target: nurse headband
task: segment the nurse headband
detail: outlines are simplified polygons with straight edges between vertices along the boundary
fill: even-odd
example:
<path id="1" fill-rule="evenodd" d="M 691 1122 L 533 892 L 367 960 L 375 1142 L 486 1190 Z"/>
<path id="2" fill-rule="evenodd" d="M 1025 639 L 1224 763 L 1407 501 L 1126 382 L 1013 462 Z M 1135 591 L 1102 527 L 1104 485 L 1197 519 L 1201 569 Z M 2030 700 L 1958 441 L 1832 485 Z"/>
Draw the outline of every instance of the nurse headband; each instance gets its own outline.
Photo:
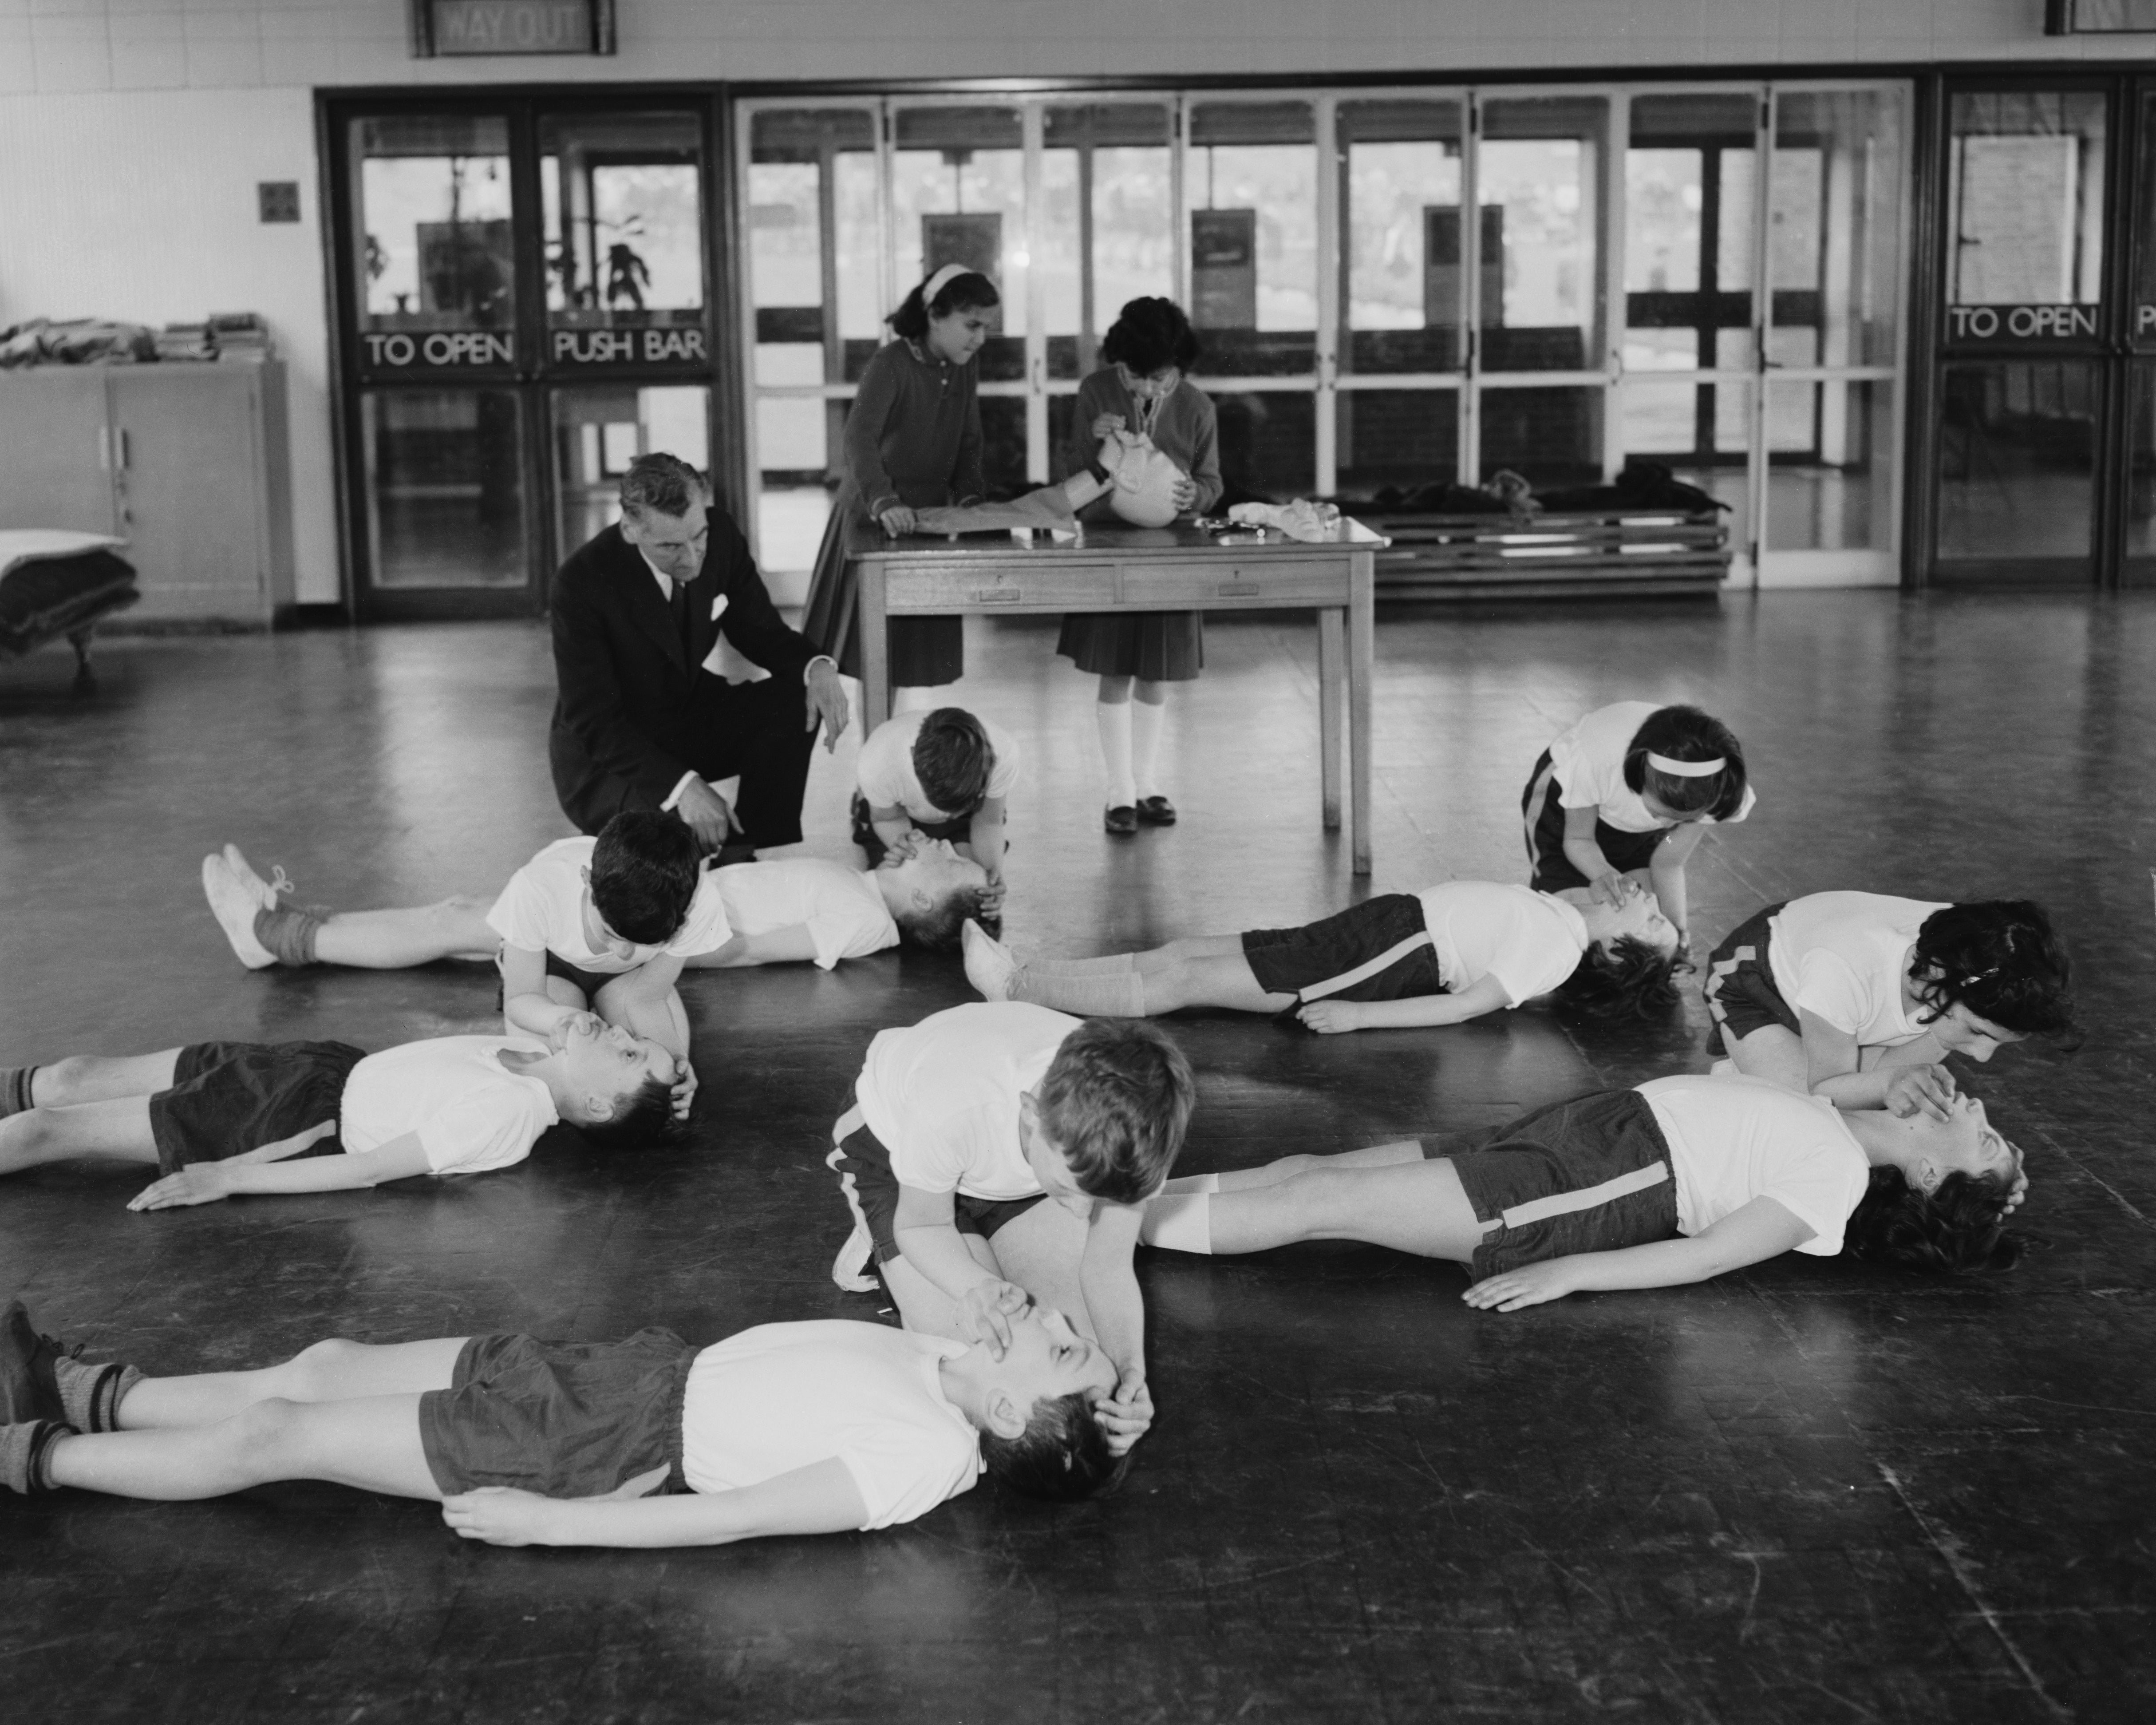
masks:
<path id="1" fill-rule="evenodd" d="M 1727 763 L 1722 757 L 1702 762 L 1685 762 L 1675 760 L 1650 750 L 1645 757 L 1649 764 L 1656 771 L 1671 776 L 1683 778 L 1703 778 L 1720 773 Z"/>
<path id="2" fill-rule="evenodd" d="M 932 305 L 940 293 L 952 281 L 963 275 L 974 273 L 965 265 L 953 263 L 940 267 L 922 285 L 921 297 L 924 308 Z"/>

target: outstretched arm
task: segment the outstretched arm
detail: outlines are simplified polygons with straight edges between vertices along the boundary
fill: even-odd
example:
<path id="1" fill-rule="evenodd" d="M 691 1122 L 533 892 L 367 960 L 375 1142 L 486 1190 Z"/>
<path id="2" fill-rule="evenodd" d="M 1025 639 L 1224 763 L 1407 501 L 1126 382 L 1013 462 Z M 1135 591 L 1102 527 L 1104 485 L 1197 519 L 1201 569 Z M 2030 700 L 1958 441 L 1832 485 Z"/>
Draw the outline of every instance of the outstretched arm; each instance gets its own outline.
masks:
<path id="1" fill-rule="evenodd" d="M 1943 1121 L 1957 1093 L 1953 1076 L 1948 1068 L 1917 1053 L 1892 1050 L 1903 1057 L 1862 1070 L 1864 1051 L 1853 1034 L 1842 1030 L 1811 1011 L 1799 1008 L 1799 1015 L 1808 1089 L 1843 1110 L 1883 1109 L 1904 1118 L 1921 1111 Z"/>
<path id="2" fill-rule="evenodd" d="M 429 1173 L 432 1166 L 416 1133 L 406 1133 L 372 1152 L 310 1158 L 296 1161 L 237 1158 L 190 1164 L 151 1184 L 129 1203 L 130 1209 L 141 1211 L 204 1204 L 234 1195 L 295 1194 L 363 1188 Z M 294 1147 L 264 1147 L 289 1158 L 300 1146 L 295 1139 L 281 1142 Z M 310 1142 L 326 1133 L 319 1126 L 296 1137 Z"/>
<path id="3" fill-rule="evenodd" d="M 1775 1199 L 1761 1195 L 1697 1235 L 1609 1251 L 1575 1255 L 1529 1265 L 1477 1282 L 1461 1296 L 1471 1306 L 1507 1312 L 1576 1292 L 1657 1287 L 1697 1282 L 1780 1255 L 1814 1237 L 1815 1230 Z"/>
<path id="4" fill-rule="evenodd" d="M 1134 1271 L 1134 1251 L 1144 1213 L 1143 1206 L 1096 1201 L 1078 1268 L 1080 1286 L 1097 1341 L 1117 1368 L 1118 1381 L 1111 1397 L 1100 1404 L 1096 1414 L 1108 1432 L 1112 1451 L 1125 1453 L 1150 1426 L 1153 1409 L 1146 1379 L 1143 1303 Z"/>
<path id="5" fill-rule="evenodd" d="M 818 955 L 814 937 L 808 924 L 799 924 L 752 934 L 737 934 L 719 947 L 686 960 L 688 968 L 741 968 L 780 963 L 814 961 Z"/>
<path id="6" fill-rule="evenodd" d="M 1587 879 L 1594 901 L 1614 905 L 1621 902 L 1622 874 L 1609 863 L 1596 837 L 1599 810 L 1593 807 L 1565 809 L 1562 849 L 1568 860 Z"/>
<path id="7" fill-rule="evenodd" d="M 1685 865 L 1704 837 L 1706 828 L 1699 823 L 1688 823 L 1672 829 L 1655 850 L 1648 874 L 1662 912 L 1676 928 L 1681 937 L 1688 943 L 1688 911 Z"/>
<path id="8" fill-rule="evenodd" d="M 720 1544 L 754 1538 L 835 1532 L 863 1528 L 870 1516 L 850 1469 L 834 1456 L 747 1486 L 727 1491 L 654 1496 L 624 1501 L 614 1498 L 555 1499 L 512 1488 L 486 1487 L 446 1498 L 443 1519 L 459 1537 L 500 1545 L 593 1546 L 649 1548 Z"/>
<path id="9" fill-rule="evenodd" d="M 1512 1004 L 1502 984 L 1493 976 L 1485 976 L 1460 993 L 1411 996 L 1382 1001 L 1318 1000 L 1297 1008 L 1296 1017 L 1307 1027 L 1323 1034 L 1369 1029 L 1428 1027 L 1455 1024 L 1502 1009 Z"/>

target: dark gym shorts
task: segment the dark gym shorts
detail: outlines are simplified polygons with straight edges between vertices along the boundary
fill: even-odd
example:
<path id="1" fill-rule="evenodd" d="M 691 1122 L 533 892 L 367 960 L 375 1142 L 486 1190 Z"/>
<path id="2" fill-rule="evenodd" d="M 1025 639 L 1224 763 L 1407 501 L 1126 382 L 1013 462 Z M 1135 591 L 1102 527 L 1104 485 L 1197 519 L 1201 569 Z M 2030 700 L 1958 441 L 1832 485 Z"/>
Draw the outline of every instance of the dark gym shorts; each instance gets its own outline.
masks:
<path id="1" fill-rule="evenodd" d="M 857 1106 L 841 1117 L 834 1132 L 834 1147 L 826 1164 L 839 1173 L 842 1189 L 857 1223 L 869 1230 L 878 1264 L 886 1263 L 901 1255 L 895 1240 L 895 1217 L 901 1187 L 891 1164 L 890 1153 L 867 1127 Z M 954 1221 L 957 1232 L 992 1238 L 999 1229 L 1043 1201 L 1047 1194 L 1040 1193 L 1014 1199 L 989 1199 L 953 1192 Z"/>
<path id="2" fill-rule="evenodd" d="M 1725 937 L 1709 956 L 1703 988 L 1704 1000 L 1717 1027 L 1707 1037 L 1707 1052 L 1720 1056 L 1727 1051 L 1722 1033 L 1726 1029 L 1732 1043 L 1769 1025 L 1777 1024 L 1801 1035 L 1799 1017 L 1779 992 L 1769 964 L 1770 922 L 1784 906 L 1778 903 L 1763 910 Z"/>
<path id="3" fill-rule="evenodd" d="M 366 1051 L 335 1041 L 297 1041 L 277 1044 L 213 1041 L 185 1045 L 177 1055 L 172 1086 L 148 1098 L 149 1121 L 162 1173 L 168 1174 L 189 1163 L 223 1159 L 256 1149 L 340 1116 L 342 1090 L 352 1070 Z M 334 1133 L 300 1153 L 303 1157 L 341 1153 L 341 1147 Z"/>
<path id="4" fill-rule="evenodd" d="M 468 1337 L 456 1361 L 450 1389 L 423 1394 L 418 1414 L 424 1453 L 438 1486 L 446 1496 L 487 1486 L 511 1486 L 558 1497 L 592 1497 L 611 1491 L 636 1476 L 665 1464 L 669 1471 L 659 1492 L 687 1491 L 682 1471 L 682 1415 L 686 1377 L 699 1352 L 671 1331 L 654 1326 L 613 1343 L 560 1343 L 512 1333 Z"/>
<path id="5" fill-rule="evenodd" d="M 560 957 L 549 948 L 545 954 L 544 975 L 550 977 L 559 977 L 569 981 L 583 992 L 588 1007 L 594 1000 L 598 990 L 625 973 L 601 973 L 587 970 Z M 506 1007 L 506 985 L 498 977 L 495 1009 L 499 1012 Z"/>
<path id="6" fill-rule="evenodd" d="M 1496 1128 L 1449 1140 L 1424 1139 L 1425 1158 L 1450 1158 L 1479 1220 L 1502 1224 L 1483 1236 L 1471 1265 L 1477 1281 L 1527 1264 L 1581 1253 L 1615 1250 L 1677 1236 L 1676 1184 L 1667 1146 L 1647 1101 L 1635 1090 L 1598 1093 L 1547 1106 Z"/>
<path id="7" fill-rule="evenodd" d="M 1385 1000 L 1446 993 L 1420 898 L 1409 893 L 1378 896 L 1317 922 L 1294 928 L 1246 931 L 1241 936 L 1244 954 L 1259 985 L 1268 993 L 1295 994 L 1301 999 Z"/>
<path id="8" fill-rule="evenodd" d="M 1562 805 L 1549 751 L 1545 750 L 1537 761 L 1521 799 L 1531 869 L 1531 886 L 1537 891 L 1553 893 L 1591 884 L 1563 852 L 1566 810 Z M 1622 873 L 1647 868 L 1669 829 L 1661 828 L 1647 833 L 1625 833 L 1597 819 L 1595 841 L 1613 868 Z"/>

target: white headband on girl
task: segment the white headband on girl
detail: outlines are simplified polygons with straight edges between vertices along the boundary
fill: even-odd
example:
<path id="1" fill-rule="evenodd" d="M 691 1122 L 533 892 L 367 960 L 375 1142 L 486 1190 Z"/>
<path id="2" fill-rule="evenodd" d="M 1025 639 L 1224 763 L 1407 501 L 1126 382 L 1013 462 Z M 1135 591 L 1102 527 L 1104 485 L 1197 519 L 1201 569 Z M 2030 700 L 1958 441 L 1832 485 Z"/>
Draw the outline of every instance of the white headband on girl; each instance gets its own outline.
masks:
<path id="1" fill-rule="evenodd" d="M 937 296 L 952 281 L 963 275 L 973 273 L 967 265 L 953 263 L 942 266 L 922 285 L 921 298 L 924 309 L 932 306 Z"/>
<path id="2" fill-rule="evenodd" d="M 1684 762 L 1675 760 L 1650 750 L 1646 757 L 1649 765 L 1660 773 L 1680 778 L 1703 778 L 1720 773 L 1727 765 L 1726 760 L 1722 757 L 1700 762 Z"/>

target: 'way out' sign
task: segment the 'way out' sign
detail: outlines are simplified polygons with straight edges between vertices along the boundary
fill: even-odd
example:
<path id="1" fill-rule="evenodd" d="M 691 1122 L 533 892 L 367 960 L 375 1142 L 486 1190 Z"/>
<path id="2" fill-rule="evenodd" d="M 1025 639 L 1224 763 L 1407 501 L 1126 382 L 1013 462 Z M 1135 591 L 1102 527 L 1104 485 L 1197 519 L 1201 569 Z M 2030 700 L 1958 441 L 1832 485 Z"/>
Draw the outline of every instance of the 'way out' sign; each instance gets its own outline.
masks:
<path id="1" fill-rule="evenodd" d="M 444 56 L 611 54 L 612 50 L 611 6 L 603 0 L 420 0 L 426 9 L 418 23 L 418 53 Z"/>

